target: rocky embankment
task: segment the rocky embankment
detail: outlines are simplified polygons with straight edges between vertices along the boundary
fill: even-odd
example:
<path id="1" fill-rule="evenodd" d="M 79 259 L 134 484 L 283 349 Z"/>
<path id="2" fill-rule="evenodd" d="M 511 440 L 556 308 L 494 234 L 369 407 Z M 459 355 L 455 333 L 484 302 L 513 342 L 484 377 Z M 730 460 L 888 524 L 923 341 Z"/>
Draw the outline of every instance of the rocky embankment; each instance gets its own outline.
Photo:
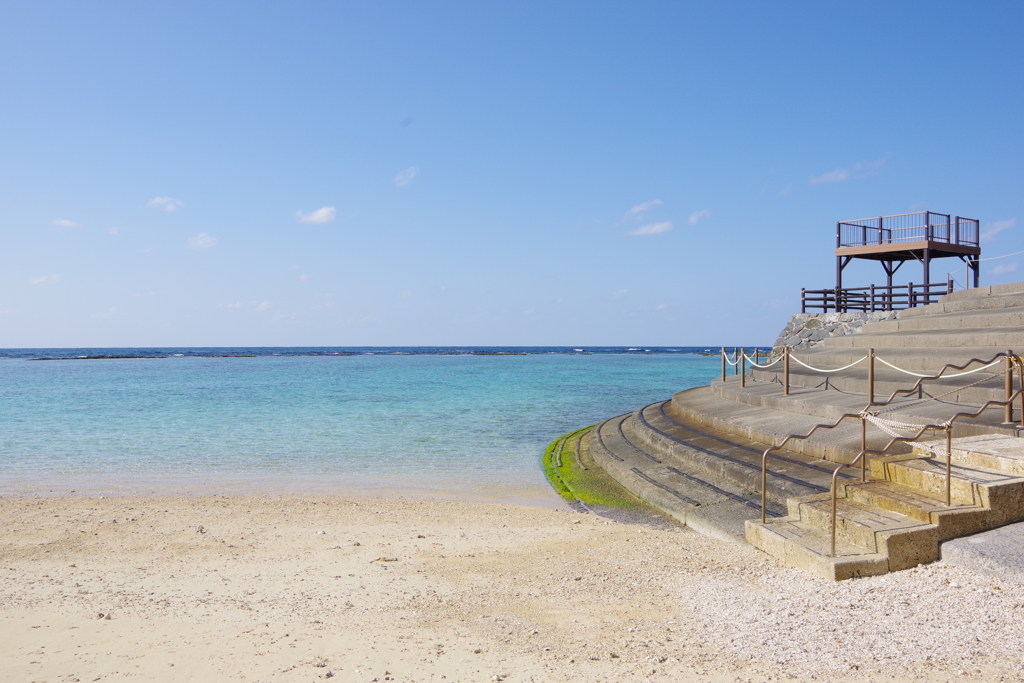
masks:
<path id="1" fill-rule="evenodd" d="M 815 346 L 827 338 L 859 333 L 865 324 L 875 322 L 895 319 L 899 317 L 899 311 L 884 311 L 867 313 L 859 312 L 802 313 L 794 314 L 773 345 L 772 355 L 780 354 L 785 346 L 793 350 L 804 350 Z"/>

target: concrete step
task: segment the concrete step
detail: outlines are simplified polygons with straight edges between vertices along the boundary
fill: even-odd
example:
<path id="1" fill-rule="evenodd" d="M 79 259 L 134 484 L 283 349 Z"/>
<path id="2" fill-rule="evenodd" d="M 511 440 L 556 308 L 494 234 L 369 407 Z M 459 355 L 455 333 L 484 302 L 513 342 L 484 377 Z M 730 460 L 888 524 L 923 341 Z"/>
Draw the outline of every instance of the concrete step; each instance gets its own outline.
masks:
<path id="1" fill-rule="evenodd" d="M 861 329 L 861 334 L 917 330 L 938 330 L 943 329 L 958 330 L 962 328 L 990 328 L 1017 327 L 1024 326 L 1024 295 L 1020 295 L 1022 305 L 1018 307 L 1011 307 L 995 310 L 991 309 L 971 310 L 962 312 L 911 316 L 901 316 L 897 319 L 865 324 Z"/>
<path id="2" fill-rule="evenodd" d="M 1003 363 L 990 369 L 981 370 L 970 375 L 929 380 L 922 383 L 918 391 L 900 394 L 901 397 L 929 398 L 940 397 L 944 400 L 967 404 L 980 405 L 990 400 L 1002 400 L 1005 396 Z M 820 373 L 805 368 L 796 363 L 791 363 L 790 382 L 791 389 L 798 387 L 817 389 L 829 389 L 837 392 L 857 394 L 861 403 L 867 404 L 868 380 L 867 361 L 854 367 L 837 372 Z M 876 360 L 875 379 L 875 401 L 887 400 L 898 391 L 906 392 L 914 386 L 918 378 L 889 368 Z M 777 365 L 766 370 L 752 369 L 746 381 L 747 386 L 760 383 L 771 383 L 781 385 L 784 380 L 784 371 Z M 724 383 L 729 387 L 734 387 L 739 383 L 734 381 Z M 956 375 L 963 371 L 950 370 L 949 374 Z"/>
<path id="3" fill-rule="evenodd" d="M 862 333 L 838 337 L 833 337 L 822 341 L 821 346 L 829 348 L 855 347 L 860 348 L 894 348 L 909 347 L 946 350 L 951 348 L 984 347 L 997 351 L 1001 351 L 1021 346 L 1024 339 L 1024 326 L 1006 326 L 998 328 L 964 328 L 957 330 L 914 330 L 894 332 Z"/>
<path id="4" fill-rule="evenodd" d="M 1024 294 L 1024 281 L 1020 282 L 1008 283 L 960 290 L 944 296 L 940 299 L 940 303 L 955 301 L 960 301 L 982 299 L 986 299 L 993 296 L 1019 294 Z"/>
<path id="5" fill-rule="evenodd" d="M 835 384 L 813 387 L 791 386 L 789 396 L 784 396 L 782 383 L 747 380 L 745 387 L 741 387 L 738 378 L 730 378 L 725 382 L 716 379 L 710 386 L 711 393 L 726 401 L 807 417 L 808 422 L 799 426 L 805 430 L 820 422 L 832 423 L 847 415 L 858 416 L 868 403 L 867 395 L 838 389 Z M 880 412 L 886 417 L 910 424 L 942 424 L 959 412 L 973 413 L 979 409 L 980 404 L 957 401 L 957 394 L 941 396 L 938 400 L 927 400 L 931 396 L 942 394 L 929 386 L 929 391 L 922 391 L 922 400 L 915 394 L 897 397 L 884 407 L 872 407 L 873 411 Z M 1019 423 L 1003 424 L 1004 413 L 1002 407 L 990 407 L 977 418 L 959 420 L 954 423 L 953 436 L 958 437 L 993 434 L 1013 435 Z M 868 424 L 868 446 L 873 449 L 881 448 L 889 438 L 874 425 Z M 859 431 L 855 431 L 857 440 L 846 444 L 852 449 L 857 449 L 844 462 L 848 461 L 860 451 Z M 852 429 L 859 424 L 859 418 L 847 418 L 847 428 Z M 876 401 L 889 400 L 889 395 L 876 393 Z M 898 445 L 893 453 L 907 452 L 910 448 Z M 1019 404 L 1013 415 L 1014 419 L 1020 421 Z M 933 438 L 927 433 L 923 438 Z M 829 438 L 825 432 L 821 438 Z M 723 407 L 723 416 L 728 414 Z"/>
<path id="6" fill-rule="evenodd" d="M 831 537 L 829 532 L 823 531 L 798 519 L 788 517 L 763 523 L 758 519 L 746 520 L 746 538 L 749 543 L 786 563 L 802 568 L 822 578 L 835 581 L 864 576 L 882 575 L 890 571 L 888 558 L 883 553 L 871 552 L 844 541 L 837 540 L 836 556 L 830 556 Z"/>
<path id="7" fill-rule="evenodd" d="M 953 445 L 953 462 L 958 465 L 982 467 L 1016 476 L 1024 476 L 1024 439 L 1011 435 L 986 434 L 956 440 Z M 945 449 L 945 439 L 923 441 L 913 444 L 914 454 L 932 456 L 936 449 Z"/>
<path id="8" fill-rule="evenodd" d="M 1014 521 L 1024 517 L 1024 476 L 975 465 L 953 463 L 951 469 L 950 489 L 952 501 L 967 506 L 980 506 L 990 511 L 987 521 L 989 528 Z M 870 461 L 871 477 L 897 483 L 931 496 L 944 498 L 946 489 L 946 458 L 928 457 L 915 454 L 875 458 Z"/>
<path id="9" fill-rule="evenodd" d="M 1018 292 L 988 293 L 983 292 L 989 288 L 979 288 L 975 290 L 965 290 L 944 296 L 936 303 L 903 310 L 900 314 L 900 318 L 908 318 L 922 316 L 978 310 L 993 310 L 1018 307 L 1024 305 L 1024 295 Z M 965 297 L 965 292 L 978 293 Z"/>
<path id="10" fill-rule="evenodd" d="M 710 387 L 700 387 L 675 394 L 670 403 L 665 406 L 665 412 L 671 419 L 733 438 L 742 438 L 762 444 L 762 448 L 776 445 L 792 434 L 807 434 L 824 421 L 820 416 L 800 414 L 798 406 L 791 411 L 749 404 L 717 396 Z M 858 420 L 844 423 L 832 430 L 819 430 L 807 439 L 790 441 L 785 450 L 813 458 L 842 463 L 852 461 L 861 450 L 861 432 Z M 887 441 L 873 434 L 868 442 L 871 447 L 883 445 Z M 894 452 L 909 452 L 909 446 L 897 443 Z"/>
<path id="11" fill-rule="evenodd" d="M 837 500 L 836 523 L 837 539 L 841 539 L 854 546 L 886 556 L 890 572 L 912 567 L 939 559 L 939 539 L 937 527 L 933 524 L 896 512 L 876 507 L 846 498 L 841 498 Z M 832 499 L 830 493 L 810 500 L 791 503 L 791 508 L 796 508 L 790 516 L 824 532 L 830 532 L 832 519 L 831 510 Z"/>
<path id="12" fill-rule="evenodd" d="M 844 484 L 843 491 L 845 497 L 867 506 L 902 514 L 924 523 L 934 524 L 937 528 L 940 542 L 988 528 L 990 511 L 979 505 L 970 505 L 953 501 L 950 506 L 946 506 L 944 497 L 927 493 L 893 482 L 881 480 Z"/>
<path id="13" fill-rule="evenodd" d="M 649 406 L 635 413 L 627 423 L 629 433 L 634 442 L 650 453 L 654 453 L 690 471 L 710 478 L 724 480 L 747 491 L 760 492 L 762 454 L 767 446 L 763 443 L 732 435 L 722 435 L 712 428 L 696 426 L 668 416 L 668 401 Z M 780 502 L 784 507 L 786 499 L 828 491 L 835 465 L 826 461 L 794 452 L 780 451 L 772 460 L 772 473 L 767 482 L 769 500 Z"/>
<path id="14" fill-rule="evenodd" d="M 876 356 L 907 370 L 923 373 L 936 373 L 948 363 L 962 365 L 975 358 L 987 360 L 992 359 L 997 354 L 1011 349 L 987 346 L 942 348 L 928 347 L 880 347 L 875 347 Z M 840 347 L 820 345 L 809 349 L 794 352 L 793 356 L 815 367 L 831 366 L 842 367 L 865 357 L 868 347 L 840 346 Z M 801 371 L 799 364 L 791 361 L 791 371 Z M 876 369 L 881 371 L 886 366 L 876 361 Z M 782 362 L 771 367 L 779 370 Z M 1024 342 L 1018 345 L 1024 350 Z M 917 378 L 908 376 L 911 381 Z M 975 363 L 971 368 L 979 366 Z M 862 370 L 865 366 L 858 365 Z"/>
<path id="15" fill-rule="evenodd" d="M 728 479 L 683 469 L 684 465 L 667 453 L 652 454 L 636 444 L 622 424 L 632 416 L 624 415 L 609 420 L 592 428 L 588 434 L 586 446 L 592 458 L 628 490 L 690 527 L 709 536 L 744 544 L 744 520 L 761 516 L 760 495 Z M 773 502 L 768 505 L 768 516 L 781 516 L 786 512 L 783 504 Z"/>

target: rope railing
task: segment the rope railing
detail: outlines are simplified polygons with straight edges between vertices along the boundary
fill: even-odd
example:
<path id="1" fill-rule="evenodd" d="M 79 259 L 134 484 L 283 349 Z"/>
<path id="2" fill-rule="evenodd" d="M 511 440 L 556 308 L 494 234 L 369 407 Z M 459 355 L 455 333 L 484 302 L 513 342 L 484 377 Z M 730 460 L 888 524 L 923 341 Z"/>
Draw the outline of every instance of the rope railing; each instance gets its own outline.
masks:
<path id="1" fill-rule="evenodd" d="M 1002 401 L 996 400 L 988 401 L 975 412 L 958 412 L 942 423 L 921 425 L 911 425 L 903 423 L 890 422 L 904 431 L 911 431 L 917 429 L 913 436 L 905 437 L 896 435 L 886 430 L 893 437 L 880 451 L 863 448 L 854 460 L 839 467 L 833 472 L 831 486 L 831 515 L 830 534 L 831 538 L 830 557 L 836 557 L 836 537 L 838 510 L 838 475 L 844 468 L 855 466 L 859 460 L 864 471 L 867 455 L 883 456 L 897 442 L 914 442 L 927 431 L 937 429 L 944 431 L 946 444 L 944 449 L 939 449 L 946 455 L 945 489 L 945 504 L 947 508 L 952 506 L 951 493 L 952 469 L 952 424 L 960 418 L 970 419 L 977 418 L 987 409 L 994 406 L 1002 406 L 1006 409 L 1012 409 L 1013 402 L 1019 397 L 1024 401 L 1024 384 L 1022 387 Z M 766 519 L 762 511 L 762 523 Z"/>
<path id="2" fill-rule="evenodd" d="M 736 349 L 731 358 L 726 354 L 724 346 L 721 351 L 723 363 L 722 380 L 726 378 L 725 365 L 737 366 L 743 361 L 749 361 L 752 369 L 766 369 L 786 360 L 786 357 L 811 371 L 821 373 L 838 373 L 854 367 L 866 360 L 872 361 L 876 360 L 894 370 L 911 376 L 928 380 L 941 378 L 948 379 L 969 375 L 988 369 L 998 364 L 998 359 L 1007 354 L 997 354 L 993 361 L 982 366 L 962 373 L 943 375 L 944 370 L 953 367 L 960 370 L 979 360 L 973 359 L 962 366 L 955 366 L 947 365 L 939 375 L 930 375 L 916 372 L 902 368 L 880 357 L 873 355 L 873 349 L 866 355 L 847 365 L 840 367 L 815 367 L 793 355 L 788 347 L 784 348 L 783 353 L 773 361 L 766 363 L 759 363 L 759 356 L 750 357 L 743 349 Z M 789 373 L 786 371 L 784 381 L 787 396 L 789 385 Z M 869 369 L 869 373 L 873 375 L 873 369 Z M 755 379 L 751 373 L 751 381 Z M 736 374 L 741 374 L 737 369 Z"/>
<path id="3" fill-rule="evenodd" d="M 832 372 L 839 372 L 855 366 L 868 358 L 868 354 L 846 366 L 838 368 L 817 368 L 807 364 L 795 357 L 792 357 L 792 360 L 805 367 L 813 371 L 825 373 Z"/>
<path id="4" fill-rule="evenodd" d="M 974 363 L 983 363 L 982 369 L 995 366 L 1001 358 L 1005 361 L 1004 382 L 1004 401 L 988 401 L 973 417 L 977 417 L 986 409 L 994 405 L 1004 405 L 1004 424 L 1013 424 L 1012 405 L 1014 398 L 1021 397 L 1021 427 L 1024 427 L 1024 359 L 1010 351 L 999 353 L 987 360 L 973 358 L 961 365 L 946 363 L 937 374 L 930 376 L 920 376 L 912 388 L 895 390 L 885 401 L 878 402 L 874 401 L 874 349 L 869 349 L 869 402 L 859 413 L 845 413 L 831 424 L 823 423 L 816 425 L 806 434 L 789 434 L 778 445 L 767 448 L 762 455 L 761 493 L 762 497 L 762 523 L 766 522 L 768 458 L 773 451 L 779 450 L 792 440 L 806 440 L 818 431 L 835 429 L 849 418 L 859 419 L 861 423 L 861 454 L 851 464 L 843 465 L 840 470 L 860 460 L 862 472 L 861 479 L 866 482 L 867 459 L 862 455 L 868 451 L 866 428 L 869 421 L 895 439 L 886 446 L 886 451 L 899 440 L 915 440 L 926 430 L 922 428 L 913 439 L 904 439 L 883 428 L 882 424 L 891 429 L 916 429 L 921 426 L 878 417 L 879 411 L 869 411 L 874 406 L 884 407 L 890 405 L 899 395 L 917 392 L 924 382 L 969 374 L 944 375 L 947 369 L 963 370 Z M 1012 375 L 1015 368 L 1019 371 L 1019 390 L 1014 394 L 1012 387 Z M 951 425 L 956 418 L 973 416 L 969 413 L 958 413 L 942 424 Z M 784 350 L 787 375 L 785 390 L 788 395 L 788 361 L 790 356 L 788 348 Z M 930 425 L 929 428 L 941 428 L 943 425 Z M 948 393 L 961 390 L 966 387 L 958 387 Z M 935 400 L 939 397 L 930 397 L 927 401 Z M 985 377 L 981 382 L 991 380 Z"/>

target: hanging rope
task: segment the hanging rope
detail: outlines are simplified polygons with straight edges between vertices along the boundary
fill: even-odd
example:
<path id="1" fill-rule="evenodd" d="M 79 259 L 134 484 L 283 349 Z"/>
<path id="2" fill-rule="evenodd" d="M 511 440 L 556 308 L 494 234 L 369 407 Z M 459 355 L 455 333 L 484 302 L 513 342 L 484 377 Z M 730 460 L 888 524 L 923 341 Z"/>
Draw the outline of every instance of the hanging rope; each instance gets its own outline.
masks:
<path id="1" fill-rule="evenodd" d="M 824 373 L 828 373 L 839 372 L 850 368 L 858 364 L 869 357 L 866 355 L 860 359 L 846 366 L 839 368 L 816 368 L 801 361 L 794 356 L 790 355 L 790 359 L 813 371 Z"/>
<path id="2" fill-rule="evenodd" d="M 774 361 L 770 363 L 758 364 L 755 359 L 745 353 L 744 355 L 748 361 L 750 361 L 753 367 L 762 368 L 767 368 L 772 366 L 781 361 L 784 358 L 781 356 Z"/>
<path id="3" fill-rule="evenodd" d="M 897 421 L 884 418 L 868 413 L 862 413 L 862 417 L 873 424 L 892 438 L 903 438 L 904 434 L 900 433 L 916 433 L 922 429 L 923 425 L 914 424 Z"/>
<path id="4" fill-rule="evenodd" d="M 1002 360 L 996 360 L 991 363 L 972 370 L 954 374 L 943 375 L 937 376 L 943 378 L 954 378 L 972 374 L 992 367 L 1000 363 Z M 912 376 L 927 378 L 937 377 L 934 375 L 924 374 L 918 373 L 903 369 L 888 362 L 881 358 L 876 356 L 876 360 L 896 370 Z"/>

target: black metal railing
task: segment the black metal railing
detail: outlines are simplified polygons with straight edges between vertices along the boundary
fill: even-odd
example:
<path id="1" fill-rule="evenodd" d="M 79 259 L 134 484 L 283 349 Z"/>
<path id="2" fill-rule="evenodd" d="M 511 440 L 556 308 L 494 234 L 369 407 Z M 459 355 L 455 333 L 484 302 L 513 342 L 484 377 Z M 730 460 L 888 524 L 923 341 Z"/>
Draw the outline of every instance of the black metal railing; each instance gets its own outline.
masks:
<path id="1" fill-rule="evenodd" d="M 926 211 L 924 212 L 861 219 L 837 223 L 837 248 L 923 241 L 930 241 L 976 247 L 979 245 L 979 220 Z"/>
<path id="2" fill-rule="evenodd" d="M 826 312 L 830 310 L 838 312 L 860 311 L 865 312 L 900 310 L 935 303 L 940 297 L 953 292 L 953 280 L 942 283 L 916 284 L 886 286 L 873 285 L 866 287 L 825 289 L 821 290 L 801 289 L 801 313 L 818 311 Z"/>

